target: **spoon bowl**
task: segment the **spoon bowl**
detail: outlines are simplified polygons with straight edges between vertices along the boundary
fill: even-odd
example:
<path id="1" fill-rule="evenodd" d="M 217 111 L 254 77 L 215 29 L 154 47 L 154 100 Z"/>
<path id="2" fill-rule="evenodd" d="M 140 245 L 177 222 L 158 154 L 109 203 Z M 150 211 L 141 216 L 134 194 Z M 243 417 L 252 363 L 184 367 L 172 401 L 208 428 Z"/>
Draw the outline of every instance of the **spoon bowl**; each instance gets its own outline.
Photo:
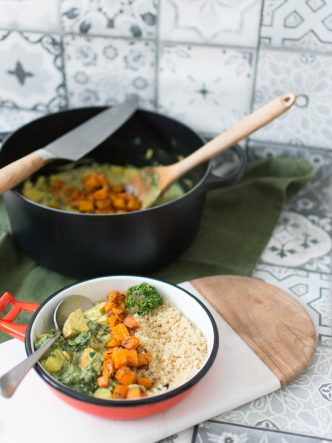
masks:
<path id="1" fill-rule="evenodd" d="M 55 342 L 60 337 L 63 326 L 70 313 L 79 308 L 85 310 L 93 306 L 93 302 L 87 297 L 80 295 L 70 295 L 57 304 L 54 314 L 55 335 L 27 358 L 3 375 L 0 379 L 0 394 L 4 397 L 8 398 L 12 396 L 23 379 L 29 371 Z"/>

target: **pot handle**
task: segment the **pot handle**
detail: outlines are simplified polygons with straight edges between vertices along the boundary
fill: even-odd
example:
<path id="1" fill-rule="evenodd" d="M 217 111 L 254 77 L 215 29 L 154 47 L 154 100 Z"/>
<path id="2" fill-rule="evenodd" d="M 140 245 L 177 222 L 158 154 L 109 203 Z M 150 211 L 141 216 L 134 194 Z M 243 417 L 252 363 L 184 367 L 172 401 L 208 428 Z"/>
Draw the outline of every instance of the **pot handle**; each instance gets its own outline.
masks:
<path id="1" fill-rule="evenodd" d="M 225 177 L 220 177 L 216 175 L 211 172 L 205 181 L 203 186 L 205 191 L 207 191 L 218 188 L 223 186 L 227 186 L 237 182 L 241 179 L 243 175 L 247 165 L 247 155 L 245 150 L 238 145 L 234 145 L 231 149 L 237 156 L 239 159 L 239 165 L 235 171 L 231 174 Z"/>
<path id="2" fill-rule="evenodd" d="M 39 305 L 38 303 L 24 302 L 15 300 L 12 294 L 6 291 L 0 298 L 0 314 L 10 303 L 12 306 L 11 310 L 2 318 L 0 318 L 0 329 L 10 335 L 23 341 L 25 336 L 27 325 L 19 324 L 14 323 L 14 321 L 21 311 L 35 312 Z"/>

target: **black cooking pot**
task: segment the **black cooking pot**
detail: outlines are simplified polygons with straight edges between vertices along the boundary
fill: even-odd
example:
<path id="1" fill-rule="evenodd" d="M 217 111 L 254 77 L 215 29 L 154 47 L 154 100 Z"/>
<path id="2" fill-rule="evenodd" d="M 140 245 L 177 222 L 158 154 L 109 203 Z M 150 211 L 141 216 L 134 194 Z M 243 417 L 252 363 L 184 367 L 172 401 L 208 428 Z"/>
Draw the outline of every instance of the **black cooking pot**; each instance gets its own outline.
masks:
<path id="1" fill-rule="evenodd" d="M 233 150 L 240 159 L 237 171 L 230 176 L 224 177 L 215 176 L 211 171 L 211 163 L 199 166 L 192 171 L 181 181 L 181 185 L 186 192 L 182 197 L 168 203 L 141 211 L 122 214 L 91 214 L 71 213 L 43 206 L 27 199 L 20 194 L 20 187 L 4 193 L 4 199 L 15 239 L 22 250 L 43 266 L 72 277 L 93 276 L 114 273 L 128 273 L 145 274 L 153 271 L 170 262 L 184 251 L 193 242 L 199 226 L 206 191 L 233 183 L 240 179 L 246 166 L 245 153 L 236 145 Z M 162 164 L 170 164 L 177 161 L 179 154 L 186 156 L 204 144 L 202 138 L 186 126 L 174 120 L 156 113 L 138 110 L 131 119 L 108 140 L 97 147 L 88 156 L 98 161 L 115 164 L 143 166 L 156 161 Z M 36 120 L 20 128 L 5 140 L 0 155 L 0 167 L 44 146 L 105 108 L 101 107 L 70 110 L 49 115 Z M 38 174 L 50 174 L 64 161 L 56 161 L 44 167 Z M 149 148 L 154 150 L 153 160 L 147 160 L 146 153 Z"/>

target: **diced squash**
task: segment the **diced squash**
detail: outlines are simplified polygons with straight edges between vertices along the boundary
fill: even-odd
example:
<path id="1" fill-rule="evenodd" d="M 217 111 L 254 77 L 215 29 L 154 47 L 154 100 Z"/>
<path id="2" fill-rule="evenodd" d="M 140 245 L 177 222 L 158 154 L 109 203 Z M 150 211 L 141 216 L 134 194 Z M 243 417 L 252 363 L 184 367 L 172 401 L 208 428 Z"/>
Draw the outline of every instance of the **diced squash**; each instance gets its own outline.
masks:
<path id="1" fill-rule="evenodd" d="M 137 384 L 143 386 L 147 389 L 149 389 L 151 388 L 153 383 L 151 379 L 147 377 L 139 377 L 137 380 Z"/>
<path id="2" fill-rule="evenodd" d="M 118 369 L 115 375 L 116 380 L 122 384 L 125 385 L 129 385 L 135 383 L 136 379 L 136 373 L 128 368 L 129 367 L 122 367 Z"/>
<path id="3" fill-rule="evenodd" d="M 107 313 L 112 311 L 112 309 L 116 307 L 116 306 L 115 302 L 114 302 L 110 300 L 105 303 L 105 307 L 104 308 Z"/>
<path id="4" fill-rule="evenodd" d="M 135 336 L 129 336 L 125 338 L 121 343 L 122 346 L 128 349 L 135 349 L 139 346 L 140 342 L 140 340 Z"/>
<path id="5" fill-rule="evenodd" d="M 127 366 L 127 353 L 126 355 L 127 350 L 123 348 L 119 347 L 117 348 L 113 348 L 112 357 L 113 364 L 115 369 L 117 369 L 123 366 Z"/>
<path id="6" fill-rule="evenodd" d="M 127 393 L 128 389 L 128 387 L 124 385 L 116 385 L 113 391 L 112 397 L 114 398 L 118 398 L 118 399 L 122 398 L 126 398 Z"/>
<path id="7" fill-rule="evenodd" d="M 111 327 L 112 337 L 113 338 L 118 341 L 121 342 L 127 337 L 130 335 L 128 330 L 126 326 L 122 323 L 120 323 L 116 325 Z"/>
<path id="8" fill-rule="evenodd" d="M 138 353 L 138 366 L 147 366 L 151 360 L 151 354 L 149 352 L 145 351 Z"/>
<path id="9" fill-rule="evenodd" d="M 138 329 L 139 327 L 139 325 L 136 319 L 132 316 L 129 316 L 125 318 L 123 322 L 127 328 L 134 329 Z"/>
<path id="10" fill-rule="evenodd" d="M 103 365 L 103 375 L 112 376 L 114 371 L 114 368 L 112 360 L 108 359 L 110 360 L 104 360 Z"/>
<path id="11" fill-rule="evenodd" d="M 77 309 L 71 313 L 68 317 L 64 324 L 63 329 L 63 334 L 65 338 L 66 338 L 79 334 L 79 333 L 87 331 L 89 329 L 87 323 L 87 322 L 81 309 Z"/>
<path id="12" fill-rule="evenodd" d="M 123 296 L 120 292 L 116 290 L 111 290 L 113 291 L 108 292 L 108 299 L 112 301 L 118 302 L 122 302 L 123 300 Z"/>
<path id="13" fill-rule="evenodd" d="M 112 339 L 106 344 L 107 348 L 119 347 L 120 346 L 120 342 L 118 340 Z"/>
<path id="14" fill-rule="evenodd" d="M 145 395 L 147 394 L 138 387 L 129 387 L 128 389 L 126 398 L 129 399 L 135 399 L 139 398 L 147 396 Z"/>
<path id="15" fill-rule="evenodd" d="M 108 326 L 111 328 L 116 325 L 122 322 L 123 316 L 118 314 L 111 313 L 111 314 L 107 319 Z"/>
<path id="16" fill-rule="evenodd" d="M 136 350 L 134 349 L 131 350 L 127 349 L 126 350 L 125 349 L 126 353 L 127 362 L 128 366 L 134 367 L 138 367 L 139 365 L 138 354 Z"/>
<path id="17" fill-rule="evenodd" d="M 97 382 L 98 386 L 101 388 L 105 388 L 109 386 L 109 377 L 104 375 L 101 375 L 103 376 L 98 377 Z"/>

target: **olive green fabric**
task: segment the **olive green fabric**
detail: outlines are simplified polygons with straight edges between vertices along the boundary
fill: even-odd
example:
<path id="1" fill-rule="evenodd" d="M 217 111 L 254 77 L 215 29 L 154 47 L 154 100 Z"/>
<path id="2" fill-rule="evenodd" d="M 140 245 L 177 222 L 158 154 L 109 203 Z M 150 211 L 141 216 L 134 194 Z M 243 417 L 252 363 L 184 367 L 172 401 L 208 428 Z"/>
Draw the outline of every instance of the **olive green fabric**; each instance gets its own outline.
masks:
<path id="1" fill-rule="evenodd" d="M 153 274 L 153 276 L 175 282 L 180 282 L 206 275 L 229 274 L 250 275 L 272 233 L 286 199 L 293 195 L 313 177 L 313 167 L 304 159 L 274 158 L 275 159 L 260 160 L 250 164 L 243 179 L 233 186 L 211 191 L 207 195 L 205 206 L 198 235 L 189 249 L 173 263 Z M 17 299 L 41 302 L 52 293 L 75 280 L 45 269 L 21 252 L 14 242 L 3 203 L 0 200 L 0 294 L 7 290 L 14 294 Z M 5 340 L 5 334 L 0 333 L 0 342 Z"/>

